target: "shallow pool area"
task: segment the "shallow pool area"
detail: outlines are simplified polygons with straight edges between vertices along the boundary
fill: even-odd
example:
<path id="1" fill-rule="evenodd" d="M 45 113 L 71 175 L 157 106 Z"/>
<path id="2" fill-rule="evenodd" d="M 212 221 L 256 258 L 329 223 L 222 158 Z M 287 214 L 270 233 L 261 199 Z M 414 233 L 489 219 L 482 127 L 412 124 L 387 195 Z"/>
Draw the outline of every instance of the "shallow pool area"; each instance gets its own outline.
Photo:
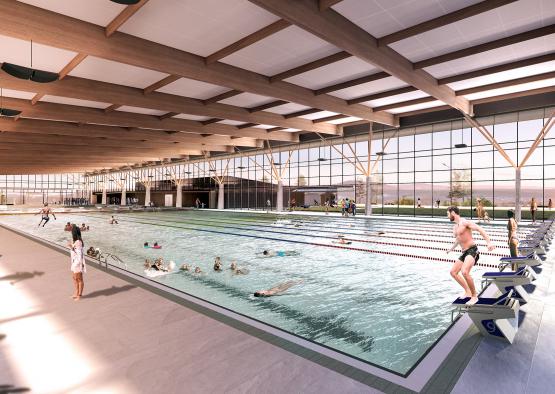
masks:
<path id="1" fill-rule="evenodd" d="M 144 276 L 143 260 L 161 257 L 167 262 L 171 260 L 179 266 L 184 263 L 200 267 L 204 273 L 198 275 L 178 270 L 153 280 L 348 355 L 401 375 L 406 375 L 447 330 L 451 324 L 451 302 L 461 291 L 449 275 L 451 261 L 458 257 L 456 251 L 448 256 L 445 252 L 452 244 L 451 225 L 447 222 L 379 218 L 363 219 L 199 211 L 179 211 L 175 212 L 134 212 L 117 214 L 118 225 L 108 224 L 111 213 L 82 213 L 61 214 L 44 227 L 37 228 L 39 217 L 27 215 L 0 215 L 0 222 L 60 245 L 67 245 L 70 235 L 62 229 L 66 222 L 90 225 L 90 231 L 82 233 L 86 248 L 93 246 L 119 257 L 124 263 L 120 267 Z M 483 254 L 473 272 L 478 288 L 480 275 L 507 253 L 504 228 L 493 225 L 484 225 L 497 248 L 492 252 Z M 281 295 L 268 298 L 253 297 L 254 292 L 290 280 L 302 282 Z M 269 258 L 260 256 L 263 250 L 294 251 L 298 255 Z M 234 275 L 229 268 L 232 261 L 249 270 L 247 275 Z M 222 257 L 224 272 L 215 272 L 212 268 L 216 256 Z M 143 247 L 143 242 L 158 243 L 163 247 L 157 250 Z M 477 236 L 481 252 L 485 252 L 484 242 Z M 338 244 L 340 235 L 347 244 Z"/>

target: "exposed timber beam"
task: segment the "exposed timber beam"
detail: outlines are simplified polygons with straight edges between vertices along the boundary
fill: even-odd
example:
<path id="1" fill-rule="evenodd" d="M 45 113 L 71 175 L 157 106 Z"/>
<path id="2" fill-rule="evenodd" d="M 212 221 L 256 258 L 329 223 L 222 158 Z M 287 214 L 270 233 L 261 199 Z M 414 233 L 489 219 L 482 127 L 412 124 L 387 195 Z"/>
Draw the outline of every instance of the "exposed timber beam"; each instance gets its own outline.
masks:
<path id="1" fill-rule="evenodd" d="M 87 56 L 86 54 L 78 53 L 59 73 L 59 78 L 60 80 L 65 78 L 68 74 L 80 64 Z"/>
<path id="2" fill-rule="evenodd" d="M 38 93 L 31 99 L 31 104 L 34 105 L 42 99 L 45 95 L 46 94 Z"/>
<path id="3" fill-rule="evenodd" d="M 269 103 L 264 104 L 254 107 L 248 108 L 248 111 L 251 113 L 257 112 L 283 105 L 289 103 L 286 101 L 281 100 L 277 100 Z"/>
<path id="4" fill-rule="evenodd" d="M 468 100 L 456 96 L 452 89 L 446 86 L 439 86 L 436 79 L 423 70 L 414 70 L 411 62 L 388 47 L 378 47 L 377 39 L 343 16 L 332 9 L 320 12 L 316 3 L 311 0 L 249 0 L 253 3 L 296 25 L 347 52 L 378 67 L 389 74 L 398 78 L 424 92 L 467 114 L 471 113 L 471 108 Z M 336 112 L 351 115 L 353 114 L 341 110 Z M 363 119 L 368 118 L 358 116 Z"/>
<path id="5" fill-rule="evenodd" d="M 117 16 L 107 25 L 105 29 L 105 33 L 106 37 L 110 37 L 114 33 L 128 20 L 146 4 L 149 0 L 141 0 L 135 4 L 129 5 Z"/>
<path id="6" fill-rule="evenodd" d="M 225 92 L 207 99 L 203 100 L 204 105 L 206 105 L 218 102 L 238 95 L 244 93 L 241 91 L 235 90 L 231 90 L 226 92 Z"/>
<path id="7" fill-rule="evenodd" d="M 320 12 L 321 11 L 323 11 L 342 1 L 343 0 L 318 0 L 318 4 Z"/>
<path id="8" fill-rule="evenodd" d="M 168 75 L 168 76 L 150 85 L 143 89 L 143 94 L 147 95 L 157 90 L 158 89 L 170 84 L 182 78 L 178 75 Z"/>
<path id="9" fill-rule="evenodd" d="M 378 39 L 378 45 L 383 46 L 406 39 L 449 24 L 492 10 L 514 2 L 517 0 L 487 0 L 458 10 L 421 23 L 385 36 Z"/>
<path id="10" fill-rule="evenodd" d="M 281 81 L 271 83 L 266 76 L 220 62 L 206 65 L 203 57 L 120 32 L 114 33 L 109 39 L 105 37 L 103 27 L 27 4 L 8 0 L 0 0 L 0 34 L 21 39 L 28 40 L 113 61 L 149 69 L 168 74 L 202 81 L 234 89 L 253 93 L 358 117 L 390 125 L 394 123 L 394 117 L 386 113 L 375 113 L 368 107 L 361 105 L 349 105 L 342 99 L 328 95 L 314 96 L 313 92 L 309 89 Z M 320 14 L 329 13 L 330 9 Z"/>
<path id="11" fill-rule="evenodd" d="M 555 85 L 550 86 L 518 92 L 500 95 L 494 96 L 473 100 L 472 103 L 474 105 L 489 103 L 517 98 L 530 96 L 535 95 L 555 92 Z M 554 101 L 555 103 L 555 96 Z"/>
<path id="12" fill-rule="evenodd" d="M 327 134 L 335 134 L 335 130 L 327 125 L 315 125 L 305 119 L 286 119 L 281 115 L 265 111 L 250 114 L 245 108 L 219 103 L 207 104 L 201 100 L 158 92 L 157 91 L 144 96 L 142 89 L 69 76 L 62 81 L 58 81 L 46 84 L 40 84 L 16 78 L 0 70 L 0 86 L 16 90 L 27 91 L 37 91 L 44 94 L 101 102 L 117 103 L 106 108 L 107 112 L 118 108 L 123 105 L 153 109 L 165 112 L 173 112 L 224 119 L 228 119 L 245 122 L 272 125 L 309 131 L 317 131 Z"/>
<path id="13" fill-rule="evenodd" d="M 347 58 L 351 57 L 351 55 L 344 51 L 340 51 L 340 52 L 330 55 L 288 70 L 275 75 L 269 78 L 271 82 L 280 81 L 303 73 L 334 63 Z"/>
<path id="14" fill-rule="evenodd" d="M 113 104 L 104 109 L 104 113 L 105 111 L 106 113 L 114 111 L 119 108 L 123 106 L 118 104 L 117 104 Z"/>
<path id="15" fill-rule="evenodd" d="M 336 114 L 338 115 L 334 115 L 316 119 L 312 120 L 313 123 L 329 122 L 330 121 L 341 119 L 348 117 L 348 116 L 341 114 Z"/>
<path id="16" fill-rule="evenodd" d="M 290 26 L 290 23 L 282 19 L 277 21 L 253 33 L 206 57 L 206 63 L 209 64 L 213 63 L 230 55 L 263 39 L 272 35 Z"/>
<path id="17" fill-rule="evenodd" d="M 437 101 L 436 98 L 428 96 L 429 97 L 425 97 L 406 101 L 394 103 L 377 107 L 376 108 L 377 111 L 385 111 L 398 108 L 406 107 L 419 104 Z"/>
<path id="18" fill-rule="evenodd" d="M 419 90 L 412 86 L 408 86 L 395 89 L 363 96 L 348 100 L 348 102 L 353 104 L 357 103 L 361 103 L 369 101 L 402 94 Z"/>
<path id="19" fill-rule="evenodd" d="M 33 106 L 26 100 L 10 98 L 4 98 L 4 103 L 11 108 L 23 111 L 25 117 L 72 122 L 79 122 L 127 127 L 132 127 L 152 129 L 161 129 L 175 131 L 181 131 L 200 134 L 211 134 L 246 137 L 259 139 L 268 138 L 265 130 L 251 128 L 242 130 L 238 130 L 233 126 L 222 124 L 203 125 L 202 123 L 185 119 L 171 118 L 161 121 L 154 116 L 118 111 L 107 113 L 98 109 L 50 103 L 40 102 Z M 278 140 L 296 143 L 295 136 L 285 132 L 278 132 L 271 135 L 272 140 Z"/>
<path id="20" fill-rule="evenodd" d="M 339 83 L 315 90 L 315 95 L 324 94 L 359 85 L 390 77 L 389 73 L 383 72 L 378 72 L 369 75 L 351 80 L 345 82 Z"/>
<path id="21" fill-rule="evenodd" d="M 555 111 L 551 111 L 549 117 L 540 131 L 534 142 L 528 151 L 518 167 L 519 169 L 525 166 L 526 163 L 531 156 L 544 139 L 551 129 L 555 123 L 554 115 L 555 117 Z"/>
<path id="22" fill-rule="evenodd" d="M 243 129 L 253 127 L 257 125 L 256 123 L 247 123 L 240 125 L 236 126 L 236 128 L 240 130 Z"/>
<path id="23" fill-rule="evenodd" d="M 158 117 L 161 121 L 162 120 L 174 117 L 175 116 L 180 114 L 176 112 L 168 112 L 168 113 L 161 115 Z"/>
<path id="24" fill-rule="evenodd" d="M 439 84 L 447 84 L 460 81 L 474 78 L 511 70 L 551 61 L 555 60 L 555 52 L 554 52 L 543 55 L 534 57 L 498 65 L 489 67 L 443 78 L 438 79 Z"/>
<path id="25" fill-rule="evenodd" d="M 544 27 L 506 37 L 485 43 L 444 54 L 414 63 L 414 69 L 416 70 L 435 65 L 481 53 L 495 49 L 518 43 L 541 37 L 555 33 L 555 23 Z"/>
<path id="26" fill-rule="evenodd" d="M 456 95 L 465 95 L 497 89 L 501 88 L 514 86 L 527 83 L 544 80 L 555 78 L 555 71 L 545 73 L 527 76 L 525 77 L 508 80 L 498 82 L 486 85 L 478 86 L 470 88 L 460 90 L 456 91 Z"/>
<path id="27" fill-rule="evenodd" d="M 310 108 L 312 109 L 309 109 L 298 111 L 284 115 L 284 117 L 288 119 L 298 117 L 315 113 L 320 112 L 323 110 L 315 108 Z"/>

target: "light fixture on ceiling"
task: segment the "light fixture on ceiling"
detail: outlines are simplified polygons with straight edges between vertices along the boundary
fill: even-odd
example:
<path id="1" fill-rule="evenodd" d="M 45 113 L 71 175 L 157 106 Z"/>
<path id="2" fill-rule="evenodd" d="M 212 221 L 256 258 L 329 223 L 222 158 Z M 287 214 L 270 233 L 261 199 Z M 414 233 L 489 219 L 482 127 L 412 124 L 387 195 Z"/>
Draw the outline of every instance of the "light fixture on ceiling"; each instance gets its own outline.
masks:
<path id="1" fill-rule="evenodd" d="M 242 170 L 247 168 L 243 166 L 239 166 L 235 168 Z"/>
<path id="2" fill-rule="evenodd" d="M 11 63 L 2 63 L 1 69 L 10 75 L 17 78 L 26 80 L 30 80 L 34 82 L 41 83 L 47 83 L 56 81 L 59 77 L 59 74 L 51 72 L 35 69 L 33 67 L 33 44 L 31 40 L 31 67 L 26 67 L 18 65 Z"/>
<path id="3" fill-rule="evenodd" d="M 386 155 L 386 153 L 382 151 L 378 152 L 376 152 L 376 156 L 382 156 Z"/>
<path id="4" fill-rule="evenodd" d="M 187 171 L 183 173 L 190 175 L 188 174 L 190 174 L 193 172 Z"/>
<path id="5" fill-rule="evenodd" d="M 138 3 L 139 3 L 140 0 L 110 0 L 113 2 L 118 4 L 127 5 L 134 5 Z"/>
<path id="6" fill-rule="evenodd" d="M 216 169 L 209 169 L 210 172 L 216 172 Z"/>
<path id="7" fill-rule="evenodd" d="M 279 162 L 274 162 L 274 166 L 280 166 L 283 164 Z"/>
<path id="8" fill-rule="evenodd" d="M 0 116 L 9 117 L 13 117 L 17 116 L 21 114 L 21 111 L 10 109 L 4 108 L 3 105 L 3 89 L 0 88 Z"/>

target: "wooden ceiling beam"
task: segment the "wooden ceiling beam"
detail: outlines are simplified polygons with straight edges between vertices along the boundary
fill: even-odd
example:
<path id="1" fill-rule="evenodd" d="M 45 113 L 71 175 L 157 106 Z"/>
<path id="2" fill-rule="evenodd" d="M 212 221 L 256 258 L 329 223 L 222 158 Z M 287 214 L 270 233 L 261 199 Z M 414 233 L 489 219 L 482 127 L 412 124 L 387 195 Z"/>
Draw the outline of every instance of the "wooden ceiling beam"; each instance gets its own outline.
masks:
<path id="1" fill-rule="evenodd" d="M 535 95 L 555 92 L 555 85 L 536 89 L 506 94 L 489 97 L 473 100 L 471 104 L 476 105 L 507 100 L 517 98 L 530 96 Z M 555 96 L 554 99 L 555 102 Z"/>
<path id="2" fill-rule="evenodd" d="M 331 85 L 314 91 L 316 95 L 324 94 L 340 90 L 359 85 L 390 77 L 389 73 L 383 72 L 378 72 L 362 77 L 358 78 L 348 81 L 336 84 Z"/>
<path id="3" fill-rule="evenodd" d="M 59 79 L 61 80 L 63 79 L 82 62 L 87 56 L 87 55 L 82 53 L 78 53 L 59 73 Z"/>
<path id="4" fill-rule="evenodd" d="M 249 35 L 206 57 L 206 64 L 211 64 L 232 54 L 238 51 L 264 39 L 290 26 L 290 23 L 282 19 L 281 19 Z"/>
<path id="5" fill-rule="evenodd" d="M 484 76 L 506 71 L 551 61 L 555 60 L 555 52 L 554 52 L 543 55 L 534 57 L 498 65 L 472 71 L 451 76 L 438 79 L 438 84 L 447 84 Z"/>
<path id="6" fill-rule="evenodd" d="M 136 107 L 153 109 L 168 112 L 184 113 L 188 114 L 253 123 L 266 124 L 309 131 L 315 131 L 325 134 L 335 134 L 335 129 L 325 125 L 315 125 L 304 119 L 286 119 L 281 115 L 265 111 L 250 114 L 245 108 L 219 103 L 207 104 L 200 100 L 158 92 L 157 91 L 144 96 L 142 89 L 69 76 L 62 81 L 58 81 L 46 84 L 41 84 L 16 78 L 0 70 L 0 86 L 21 91 L 38 91 L 43 94 L 101 102 L 119 103 L 106 107 L 106 113 L 125 105 Z"/>
<path id="7" fill-rule="evenodd" d="M 416 91 L 419 90 L 412 86 L 408 86 L 386 91 L 363 96 L 348 100 L 348 103 L 361 103 L 369 101 L 383 98 L 402 94 Z"/>
<path id="8" fill-rule="evenodd" d="M 439 86 L 436 79 L 428 73 L 422 70 L 414 70 L 411 62 L 389 47 L 378 47 L 377 39 L 345 17 L 331 9 L 320 12 L 316 3 L 311 0 L 250 0 L 251 2 L 315 35 L 320 38 L 340 48 L 344 51 L 378 67 L 389 74 L 426 93 L 465 113 L 470 114 L 472 109 L 468 101 L 462 97 L 457 97 L 452 89 L 445 85 Z M 357 116 L 342 110 L 333 110 L 331 111 L 353 116 Z M 363 119 L 372 120 L 365 117 L 359 117 Z M 374 111 L 375 115 L 380 111 Z"/>
<path id="9" fill-rule="evenodd" d="M 376 106 L 377 111 L 385 111 L 393 109 L 405 107 L 424 103 L 432 102 L 437 100 L 436 98 L 428 96 L 429 97 L 425 97 L 406 101 L 394 103 L 377 107 Z"/>
<path id="10" fill-rule="evenodd" d="M 126 22 L 148 2 L 148 0 L 141 0 L 135 4 L 129 5 L 122 10 L 119 15 L 115 18 L 107 25 L 105 29 L 105 33 L 106 37 L 110 37 L 114 33 Z"/>
<path id="11" fill-rule="evenodd" d="M 231 90 L 226 92 L 225 92 L 202 101 L 204 105 L 207 105 L 215 103 L 221 101 L 225 100 L 225 99 L 233 97 L 243 93 L 242 91 L 235 90 Z"/>
<path id="12" fill-rule="evenodd" d="M 344 100 L 328 95 L 315 96 L 311 90 L 292 84 L 279 81 L 270 84 L 268 77 L 220 62 L 206 65 L 203 57 L 120 32 L 115 32 L 108 40 L 105 36 L 103 27 L 21 2 L 14 2 L 10 0 L 0 0 L 0 34 L 86 54 L 121 63 L 165 73 L 170 75 L 202 81 L 238 90 L 266 96 L 362 118 L 390 125 L 394 123 L 394 117 L 386 113 L 374 114 L 370 108 L 360 105 L 348 106 Z M 320 14 L 330 13 L 329 9 Z"/>
<path id="13" fill-rule="evenodd" d="M 320 12 L 321 11 L 323 11 L 342 1 L 343 0 L 318 0 L 318 4 Z"/>
<path id="14" fill-rule="evenodd" d="M 269 78 L 271 82 L 280 81 L 294 76 L 299 75 L 312 70 L 334 63 L 353 56 L 343 50 L 339 52 L 302 65 L 288 70 L 275 75 Z"/>
<path id="15" fill-rule="evenodd" d="M 181 113 L 173 112 L 168 112 L 168 113 L 161 115 L 158 118 L 161 120 L 168 119 L 180 114 Z"/>
<path id="16" fill-rule="evenodd" d="M 248 111 L 251 113 L 257 112 L 283 105 L 289 103 L 286 101 L 281 100 L 277 100 L 269 103 L 264 104 L 254 107 L 248 108 Z"/>
<path id="17" fill-rule="evenodd" d="M 348 117 L 347 115 L 339 114 L 335 115 L 333 115 L 325 117 L 312 120 L 313 123 L 329 122 L 330 121 L 341 119 Z"/>
<path id="18" fill-rule="evenodd" d="M 151 93 L 165 86 L 177 81 L 178 80 L 182 78 L 181 76 L 177 75 L 169 75 L 164 78 L 148 86 L 143 89 L 143 94 L 146 95 Z"/>
<path id="19" fill-rule="evenodd" d="M 311 114 L 319 112 L 323 112 L 321 111 L 323 110 L 315 108 L 311 108 L 309 109 L 298 111 L 284 115 L 285 118 L 293 118 Z"/>
<path id="20" fill-rule="evenodd" d="M 421 23 L 399 31 L 390 34 L 378 39 L 378 45 L 383 46 L 409 38 L 456 22 L 503 6 L 514 2 L 517 0 L 487 0 L 458 10 Z"/>
<path id="21" fill-rule="evenodd" d="M 555 23 L 544 27 L 506 37 L 474 46 L 451 52 L 414 63 L 414 69 L 417 70 L 439 64 L 481 53 L 495 49 L 518 43 L 541 37 L 555 33 Z"/>
<path id="22" fill-rule="evenodd" d="M 201 134 L 211 134 L 246 137 L 260 139 L 267 139 L 265 130 L 251 128 L 238 131 L 234 126 L 222 124 L 203 125 L 202 123 L 185 119 L 171 118 L 161 121 L 155 116 L 119 111 L 108 113 L 98 109 L 54 103 L 40 102 L 33 106 L 25 100 L 10 98 L 4 98 L 4 103 L 10 108 L 23 111 L 25 117 L 78 123 L 78 122 L 126 127 L 131 127 L 177 131 Z M 272 133 L 271 139 L 289 142 L 296 142 L 291 133 L 279 133 Z"/>
<path id="23" fill-rule="evenodd" d="M 555 71 L 539 74 L 508 80 L 498 82 L 490 84 L 460 90 L 456 91 L 456 95 L 465 95 L 487 91 L 501 88 L 514 86 L 527 83 L 549 79 L 555 78 Z"/>
<path id="24" fill-rule="evenodd" d="M 243 129 L 253 127 L 259 125 L 255 123 L 247 123 L 240 125 L 236 126 L 236 128 L 240 130 Z"/>

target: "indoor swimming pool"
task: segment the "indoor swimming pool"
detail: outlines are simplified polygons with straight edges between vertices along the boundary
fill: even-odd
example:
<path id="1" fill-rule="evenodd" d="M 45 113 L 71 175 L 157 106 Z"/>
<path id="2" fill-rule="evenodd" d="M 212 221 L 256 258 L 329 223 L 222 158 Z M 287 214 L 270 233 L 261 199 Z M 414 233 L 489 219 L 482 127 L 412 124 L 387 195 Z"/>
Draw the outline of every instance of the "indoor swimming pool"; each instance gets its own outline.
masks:
<path id="1" fill-rule="evenodd" d="M 462 292 L 449 273 L 451 263 L 460 253 L 445 254 L 453 242 L 449 221 L 420 221 L 409 219 L 385 218 L 361 219 L 319 216 L 281 215 L 250 213 L 200 211 L 133 212 L 116 213 L 117 225 L 108 224 L 111 213 L 89 212 L 59 214 L 44 227 L 37 228 L 39 217 L 30 215 L 0 215 L 1 223 L 63 246 L 67 244 L 71 234 L 62 230 L 66 222 L 89 225 L 90 231 L 82 233 L 86 248 L 92 246 L 117 256 L 124 262 L 119 267 L 143 276 L 145 259 L 163 258 L 165 262 L 174 261 L 178 269 L 184 262 L 205 272 L 197 274 L 177 269 L 169 274 L 150 279 L 166 285 L 358 359 L 401 375 L 407 375 L 451 325 L 451 302 Z M 482 256 L 473 271 L 477 287 L 482 273 L 495 267 L 501 256 L 508 255 L 505 228 L 487 224 L 485 228 L 497 249 L 486 253 L 485 242 L 476 235 Z M 253 292 L 292 280 L 300 282 L 281 295 L 267 298 L 254 297 Z M 248 270 L 247 275 L 234 275 L 229 268 L 231 261 Z M 270 257 L 261 256 L 264 250 L 290 252 L 294 255 Z M 218 273 L 213 270 L 214 258 L 221 257 L 224 270 Z M 143 248 L 145 242 L 161 244 L 161 249 Z"/>

